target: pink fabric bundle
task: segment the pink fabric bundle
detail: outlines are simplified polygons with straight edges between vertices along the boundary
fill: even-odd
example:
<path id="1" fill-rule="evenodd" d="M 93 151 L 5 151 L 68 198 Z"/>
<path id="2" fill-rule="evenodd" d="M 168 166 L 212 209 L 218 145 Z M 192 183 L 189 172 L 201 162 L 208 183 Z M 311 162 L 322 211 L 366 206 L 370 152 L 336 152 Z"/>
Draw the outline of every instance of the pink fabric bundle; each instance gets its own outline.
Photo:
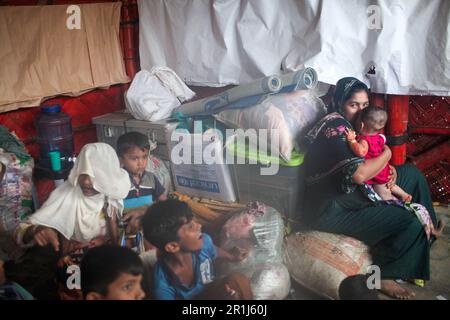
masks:
<path id="1" fill-rule="evenodd" d="M 265 205 L 259 202 L 250 202 L 247 206 L 247 208 L 239 214 L 235 215 L 226 222 L 222 229 L 223 236 L 228 240 L 247 239 L 251 238 L 252 235 L 251 230 L 253 229 L 256 217 L 264 215 L 265 211 Z"/>

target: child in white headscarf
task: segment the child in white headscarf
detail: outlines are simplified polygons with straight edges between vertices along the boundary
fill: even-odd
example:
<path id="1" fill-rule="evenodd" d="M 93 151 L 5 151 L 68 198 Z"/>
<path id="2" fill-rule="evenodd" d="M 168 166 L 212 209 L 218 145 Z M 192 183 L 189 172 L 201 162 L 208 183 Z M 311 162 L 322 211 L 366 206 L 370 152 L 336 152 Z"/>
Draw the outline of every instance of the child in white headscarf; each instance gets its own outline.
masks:
<path id="1" fill-rule="evenodd" d="M 17 228 L 15 234 L 18 244 L 24 247 L 30 247 L 36 244 L 43 246 L 51 244 L 55 251 L 59 251 L 61 246 L 66 253 L 84 247 L 91 247 L 111 240 L 116 241 L 118 236 L 117 223 L 117 218 L 121 216 L 123 208 L 122 199 L 126 197 L 130 188 L 128 173 L 120 167 L 119 161 L 115 151 L 112 147 L 104 143 L 91 143 L 83 147 L 66 182 L 52 192 L 50 196 L 43 206 L 39 209 Z"/>

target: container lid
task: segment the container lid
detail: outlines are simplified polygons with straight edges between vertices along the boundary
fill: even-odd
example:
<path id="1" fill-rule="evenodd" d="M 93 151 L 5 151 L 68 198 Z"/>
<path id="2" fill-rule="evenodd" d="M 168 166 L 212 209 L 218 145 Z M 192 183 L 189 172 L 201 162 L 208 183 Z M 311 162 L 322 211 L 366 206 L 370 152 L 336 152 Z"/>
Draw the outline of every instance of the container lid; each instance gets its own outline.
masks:
<path id="1" fill-rule="evenodd" d="M 300 166 L 303 162 L 304 158 L 304 154 L 293 150 L 291 154 L 291 158 L 289 162 L 281 158 L 272 156 L 268 154 L 260 153 L 257 151 L 249 150 L 248 144 L 246 144 L 245 149 L 245 153 L 242 152 L 242 148 L 237 148 L 237 142 L 236 142 L 227 145 L 227 149 L 232 152 L 239 157 L 244 157 L 247 159 L 255 160 L 261 164 L 266 165 L 273 163 L 278 162 L 280 166 L 291 167 Z"/>
<path id="2" fill-rule="evenodd" d="M 43 106 L 41 109 L 42 112 L 45 113 L 57 113 L 61 111 L 61 105 L 51 105 L 47 106 Z"/>

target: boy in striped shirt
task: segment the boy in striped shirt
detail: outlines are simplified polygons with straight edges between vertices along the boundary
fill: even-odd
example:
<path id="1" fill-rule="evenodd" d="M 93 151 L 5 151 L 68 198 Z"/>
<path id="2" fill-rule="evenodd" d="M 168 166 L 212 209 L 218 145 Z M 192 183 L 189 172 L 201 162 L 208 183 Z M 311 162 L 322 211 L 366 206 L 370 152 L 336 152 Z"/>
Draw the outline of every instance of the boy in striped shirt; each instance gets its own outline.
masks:
<path id="1" fill-rule="evenodd" d="M 126 245 L 133 248 L 139 253 L 144 252 L 144 242 L 140 228 L 140 221 L 147 208 L 155 201 L 166 200 L 165 189 L 157 178 L 150 172 L 146 170 L 150 148 L 149 140 L 144 134 L 137 132 L 128 132 L 119 137 L 117 144 L 117 151 L 121 165 L 129 174 L 131 185 L 130 191 L 124 201 L 124 214 L 121 224 L 124 230 L 121 238 L 122 245 Z"/>

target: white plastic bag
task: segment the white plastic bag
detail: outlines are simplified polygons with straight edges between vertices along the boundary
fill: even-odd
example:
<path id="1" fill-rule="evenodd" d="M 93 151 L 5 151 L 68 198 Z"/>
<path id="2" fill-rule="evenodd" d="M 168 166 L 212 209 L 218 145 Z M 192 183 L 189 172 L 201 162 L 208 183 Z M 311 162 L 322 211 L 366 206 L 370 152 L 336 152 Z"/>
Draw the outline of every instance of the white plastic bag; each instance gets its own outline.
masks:
<path id="1" fill-rule="evenodd" d="M 125 96 L 125 101 L 126 107 L 133 116 L 135 118 L 139 120 L 154 121 L 162 120 L 170 117 L 172 111 L 184 101 L 191 99 L 196 94 L 189 89 L 172 69 L 165 67 L 153 67 L 150 71 L 144 70 L 139 71 L 135 76 Z"/>
<path id="2" fill-rule="evenodd" d="M 170 192 L 173 191 L 173 187 L 172 180 L 168 166 L 170 166 L 170 164 L 165 164 L 162 160 L 155 156 L 149 154 L 149 158 L 147 164 L 146 170 L 152 173 L 159 181 L 164 188 L 165 190 L 164 194 L 166 195 Z"/>
<path id="3" fill-rule="evenodd" d="M 254 300 L 281 300 L 287 297 L 290 291 L 290 287 L 291 285 L 289 272 L 286 266 L 281 263 L 273 263 L 269 264 L 263 264 L 257 265 L 250 279 Z"/>

